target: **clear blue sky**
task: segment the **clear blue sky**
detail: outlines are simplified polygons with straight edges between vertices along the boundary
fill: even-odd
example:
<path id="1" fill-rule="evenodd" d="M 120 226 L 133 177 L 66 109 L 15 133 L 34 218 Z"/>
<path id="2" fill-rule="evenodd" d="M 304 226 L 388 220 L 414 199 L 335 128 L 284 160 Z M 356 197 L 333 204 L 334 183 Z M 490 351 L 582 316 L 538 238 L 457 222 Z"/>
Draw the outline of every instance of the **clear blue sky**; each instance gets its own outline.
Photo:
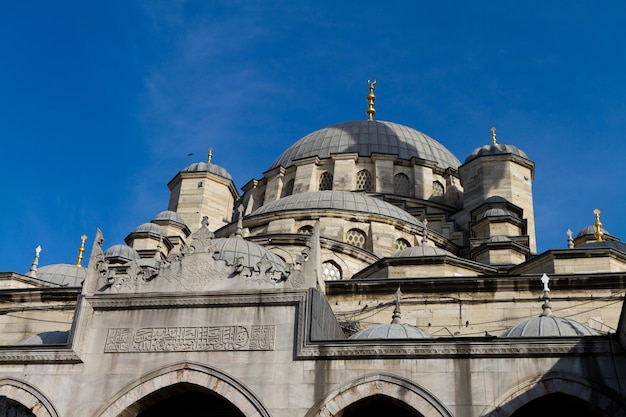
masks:
<path id="1" fill-rule="evenodd" d="M 215 148 L 214 162 L 230 170 L 238 187 L 263 173 L 286 147 L 309 132 L 334 123 L 365 118 L 367 79 L 377 78 L 376 118 L 409 125 L 440 141 L 462 160 L 475 148 L 490 142 L 490 126 L 497 126 L 499 142 L 513 144 L 523 149 L 536 164 L 534 195 L 539 250 L 566 247 L 566 229 L 576 232 L 594 221 L 592 210 L 600 207 L 605 229 L 626 240 L 625 206 L 626 106 L 626 3 L 618 1 L 438 1 L 373 2 L 217 1 L 109 1 L 97 2 L 78 1 L 17 1 L 0 3 L 0 163 L 1 175 L 0 271 L 28 272 L 37 244 L 43 247 L 39 264 L 74 263 L 81 234 L 88 234 L 90 249 L 96 227 L 104 231 L 105 247 L 121 242 L 136 227 L 167 208 L 169 192 L 165 184 L 191 162 L 205 161 L 208 146 Z"/>

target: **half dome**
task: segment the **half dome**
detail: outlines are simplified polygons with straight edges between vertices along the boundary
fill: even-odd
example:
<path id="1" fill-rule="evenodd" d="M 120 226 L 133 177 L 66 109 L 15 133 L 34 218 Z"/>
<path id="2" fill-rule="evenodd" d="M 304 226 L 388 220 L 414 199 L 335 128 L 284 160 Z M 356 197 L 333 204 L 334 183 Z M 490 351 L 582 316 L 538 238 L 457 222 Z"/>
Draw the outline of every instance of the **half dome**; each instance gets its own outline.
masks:
<path id="1" fill-rule="evenodd" d="M 280 166 L 287 168 L 293 165 L 296 160 L 310 157 L 329 158 L 331 154 L 357 153 L 360 157 L 368 157 L 375 153 L 397 155 L 399 159 L 409 160 L 415 157 L 436 163 L 440 168 L 458 168 L 460 162 L 453 154 L 437 141 L 421 132 L 406 126 L 390 122 L 380 121 L 368 121 L 364 120 L 341 123 L 320 129 L 305 136 L 289 147 L 272 165 L 270 169 Z"/>
<path id="2" fill-rule="evenodd" d="M 418 226 L 422 226 L 421 222 L 407 212 L 380 199 L 367 196 L 363 194 L 346 191 L 317 191 L 293 195 L 271 202 L 259 208 L 252 213 L 250 217 L 269 213 L 285 211 L 298 210 L 332 209 L 341 211 L 360 212 L 379 215 L 389 217 Z"/>

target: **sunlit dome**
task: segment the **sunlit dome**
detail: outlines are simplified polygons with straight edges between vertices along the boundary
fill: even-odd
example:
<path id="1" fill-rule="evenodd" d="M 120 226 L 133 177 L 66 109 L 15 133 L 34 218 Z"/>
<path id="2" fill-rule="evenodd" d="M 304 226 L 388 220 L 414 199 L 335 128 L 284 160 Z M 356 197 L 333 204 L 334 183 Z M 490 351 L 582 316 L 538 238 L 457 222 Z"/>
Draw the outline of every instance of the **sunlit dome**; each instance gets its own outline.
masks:
<path id="1" fill-rule="evenodd" d="M 589 336 L 598 334 L 596 331 L 580 323 L 573 320 L 554 316 L 540 316 L 522 322 L 505 331 L 500 337 L 544 337 L 567 336 Z"/>
<path id="2" fill-rule="evenodd" d="M 139 254 L 132 248 L 126 245 L 121 244 L 117 244 L 112 246 L 105 251 L 104 254 L 105 259 L 109 260 L 114 259 L 127 262 L 140 259 Z"/>
<path id="3" fill-rule="evenodd" d="M 458 168 L 460 161 L 448 150 L 441 144 L 434 139 L 412 128 L 395 123 L 375 120 L 370 121 L 365 120 L 342 123 L 323 128 L 307 135 L 289 147 L 272 165 L 270 169 L 281 166 L 286 168 L 294 164 L 297 160 L 315 156 L 323 159 L 328 158 L 332 154 L 356 153 L 360 156 L 369 157 L 374 153 L 392 155 L 397 155 L 399 159 L 409 160 L 413 157 L 436 163 L 440 168 Z"/>
<path id="4" fill-rule="evenodd" d="M 183 169 L 183 172 L 208 172 L 230 180 L 232 180 L 231 176 L 226 169 L 220 166 L 213 163 L 199 162 L 190 165 Z"/>
<path id="5" fill-rule="evenodd" d="M 466 158 L 464 163 L 467 163 L 479 157 L 484 156 L 501 155 L 510 154 L 515 155 L 521 157 L 525 159 L 529 159 L 526 153 L 517 147 L 513 145 L 503 144 L 489 144 L 476 149 Z"/>
<path id="6" fill-rule="evenodd" d="M 170 210 L 165 210 L 156 215 L 153 221 L 170 221 L 178 223 L 182 225 L 185 225 L 184 220 L 180 214 L 174 211 Z"/>
<path id="7" fill-rule="evenodd" d="M 289 268 L 279 256 L 266 249 L 262 246 L 239 237 L 232 238 L 218 238 L 213 240 L 212 244 L 215 250 L 215 259 L 224 261 L 229 265 L 240 263 L 242 266 L 251 268 L 258 270 L 260 264 L 265 263 L 271 266 L 273 271 L 289 272 Z"/>
<path id="8" fill-rule="evenodd" d="M 40 280 L 57 285 L 71 287 L 80 287 L 86 276 L 86 270 L 84 267 L 67 264 L 54 264 L 50 265 L 44 266 L 37 270 L 37 278 Z"/>
<path id="9" fill-rule="evenodd" d="M 349 339 L 368 340 L 385 339 L 422 339 L 431 338 L 431 335 L 417 327 L 406 324 L 399 324 L 392 323 L 388 324 L 382 324 L 370 327 L 360 331 L 349 337 Z"/>

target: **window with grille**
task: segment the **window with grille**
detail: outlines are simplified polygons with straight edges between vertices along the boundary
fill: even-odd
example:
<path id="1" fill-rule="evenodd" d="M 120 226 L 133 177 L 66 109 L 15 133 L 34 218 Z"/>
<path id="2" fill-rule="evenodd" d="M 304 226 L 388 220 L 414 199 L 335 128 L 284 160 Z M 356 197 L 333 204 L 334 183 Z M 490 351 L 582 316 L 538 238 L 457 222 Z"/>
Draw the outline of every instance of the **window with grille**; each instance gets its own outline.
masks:
<path id="1" fill-rule="evenodd" d="M 323 173 L 322 173 L 319 179 L 319 190 L 321 191 L 328 190 L 332 190 L 333 182 L 333 177 L 330 173 L 326 172 L 325 172 Z"/>
<path id="2" fill-rule="evenodd" d="M 283 190 L 283 197 L 289 196 L 293 194 L 294 184 L 295 183 L 294 179 L 290 179 L 286 184 Z"/>
<path id="3" fill-rule="evenodd" d="M 398 252 L 411 246 L 409 242 L 407 240 L 400 238 L 395 241 L 395 251 Z"/>
<path id="4" fill-rule="evenodd" d="M 372 181 L 370 172 L 366 170 L 362 170 L 357 173 L 356 180 L 356 190 L 363 191 L 372 191 Z"/>
<path id="5" fill-rule="evenodd" d="M 409 196 L 409 180 L 408 176 L 402 173 L 394 175 L 394 193 L 400 195 Z"/>
<path id="6" fill-rule="evenodd" d="M 303 234 L 312 235 L 313 231 L 313 226 L 307 225 L 300 227 L 298 231 L 299 234 Z"/>
<path id="7" fill-rule="evenodd" d="M 444 195 L 444 188 L 442 184 L 438 181 L 433 181 L 433 194 L 432 192 L 433 197 L 443 197 Z"/>
<path id="8" fill-rule="evenodd" d="M 365 248 L 366 238 L 366 234 L 362 231 L 358 229 L 350 229 L 346 235 L 346 242 L 351 245 L 361 248 Z"/>
<path id="9" fill-rule="evenodd" d="M 331 261 L 327 261 L 322 263 L 322 275 L 324 280 L 342 280 L 342 273 L 341 269 L 335 262 Z"/>

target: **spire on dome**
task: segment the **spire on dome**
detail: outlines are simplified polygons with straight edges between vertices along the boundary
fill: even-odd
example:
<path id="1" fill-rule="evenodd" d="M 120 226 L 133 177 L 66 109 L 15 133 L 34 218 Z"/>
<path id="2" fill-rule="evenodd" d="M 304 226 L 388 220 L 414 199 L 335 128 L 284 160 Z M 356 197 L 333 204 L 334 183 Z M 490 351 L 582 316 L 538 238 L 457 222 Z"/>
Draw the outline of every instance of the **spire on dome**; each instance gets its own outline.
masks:
<path id="1" fill-rule="evenodd" d="M 492 144 L 495 145 L 497 143 L 496 138 L 496 129 L 497 128 L 493 127 L 491 129 L 491 134 Z"/>
<path id="2" fill-rule="evenodd" d="M 550 317 L 554 315 L 551 310 L 550 297 L 550 290 L 548 285 L 550 278 L 544 273 L 541 278 L 541 281 L 544 285 L 543 289 L 544 293 L 542 298 L 544 302 L 542 306 L 542 312 L 539 317 Z"/>
<path id="3" fill-rule="evenodd" d="M 207 158 L 207 163 L 210 164 L 211 164 L 213 153 L 213 148 L 209 146 Z"/>
<path id="4" fill-rule="evenodd" d="M 368 107 L 366 111 L 366 113 L 368 117 L 368 121 L 372 121 L 373 120 L 373 116 L 376 112 L 376 111 L 374 107 L 374 102 L 376 98 L 374 94 L 374 87 L 377 81 L 375 80 L 368 80 L 369 86 L 369 93 L 366 99 L 368 102 Z"/>
<path id="5" fill-rule="evenodd" d="M 83 234 L 81 237 L 81 244 L 78 250 L 77 262 L 76 262 L 75 266 L 82 267 L 81 263 L 83 258 L 83 255 L 85 251 L 85 243 L 87 239 L 87 236 Z"/>
<path id="6" fill-rule="evenodd" d="M 603 240 L 603 238 L 604 234 L 602 230 L 602 224 L 600 220 L 600 215 L 601 211 L 600 210 L 596 208 L 593 212 L 595 214 L 596 220 L 594 225 L 595 231 L 594 235 L 596 238 L 598 242 L 604 241 Z"/>
<path id="7" fill-rule="evenodd" d="M 31 265 L 31 267 L 27 275 L 36 278 L 37 276 L 37 272 L 38 262 L 40 255 L 40 253 L 42 249 L 40 245 L 38 245 L 35 250 L 35 256 Z"/>
<path id="8" fill-rule="evenodd" d="M 567 232 L 566 232 L 568 239 L 567 237 L 568 247 L 569 249 L 574 248 L 574 245 L 573 234 L 572 230 L 568 228 Z"/>
<path id="9" fill-rule="evenodd" d="M 402 294 L 399 286 L 395 294 L 396 298 L 395 301 L 395 308 L 393 313 L 392 320 L 391 324 L 401 324 L 401 316 L 400 305 L 400 301 Z"/>

